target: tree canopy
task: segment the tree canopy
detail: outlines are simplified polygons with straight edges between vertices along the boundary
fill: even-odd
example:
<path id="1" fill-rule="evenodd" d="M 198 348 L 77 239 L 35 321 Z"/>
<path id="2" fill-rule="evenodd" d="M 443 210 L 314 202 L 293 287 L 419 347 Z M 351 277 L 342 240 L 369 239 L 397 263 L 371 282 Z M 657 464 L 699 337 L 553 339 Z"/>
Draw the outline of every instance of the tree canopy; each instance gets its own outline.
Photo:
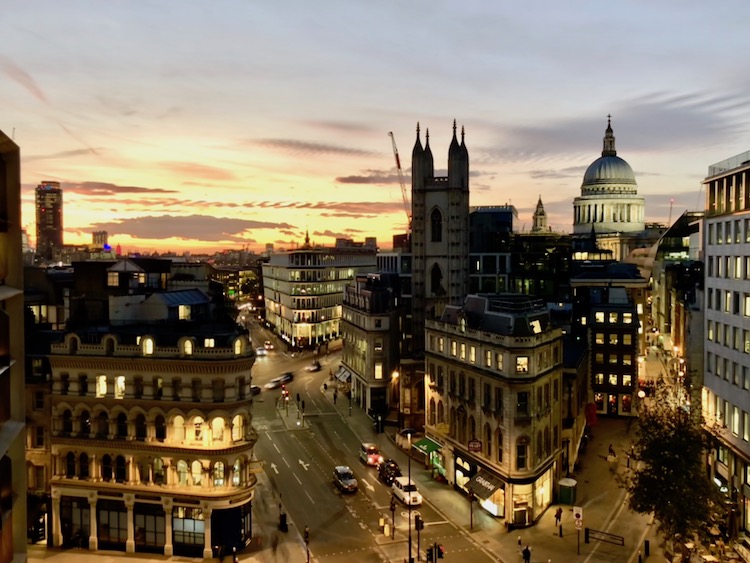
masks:
<path id="1" fill-rule="evenodd" d="M 677 537 L 692 538 L 695 534 L 704 535 L 711 515 L 721 510 L 722 503 L 719 491 L 706 474 L 704 459 L 709 437 L 701 425 L 700 419 L 690 406 L 683 405 L 673 397 L 663 393 L 653 398 L 653 402 L 643 406 L 639 420 L 633 450 L 632 470 L 621 477 L 621 483 L 629 493 L 629 508 L 640 513 L 653 513 L 658 523 L 660 532 L 669 539 Z"/>

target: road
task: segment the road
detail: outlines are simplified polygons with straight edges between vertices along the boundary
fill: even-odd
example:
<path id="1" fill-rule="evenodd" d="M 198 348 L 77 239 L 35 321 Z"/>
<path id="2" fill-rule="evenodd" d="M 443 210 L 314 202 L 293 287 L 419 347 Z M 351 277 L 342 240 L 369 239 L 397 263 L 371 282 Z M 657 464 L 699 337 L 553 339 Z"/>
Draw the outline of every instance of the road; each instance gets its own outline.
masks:
<path id="1" fill-rule="evenodd" d="M 354 558 L 362 562 L 400 561 L 408 556 L 409 510 L 404 504 L 396 502 L 395 527 L 391 535 L 385 535 L 380 521 L 391 525 L 390 488 L 378 479 L 376 468 L 365 466 L 358 458 L 359 445 L 364 441 L 379 442 L 383 455 L 397 460 L 405 475 L 408 471 L 408 457 L 388 440 L 373 434 L 374 428 L 365 436 L 346 414 L 332 403 L 332 389 L 325 391 L 322 384 L 329 382 L 329 371 L 337 368 L 341 354 L 335 352 L 319 359 L 323 368 L 318 372 L 309 373 L 302 369 L 314 359 L 309 353 L 300 357 L 292 357 L 277 345 L 269 354 L 258 358 L 254 367 L 253 383 L 264 389 L 254 400 L 253 424 L 259 434 L 255 456 L 264 460 L 266 473 L 288 517 L 300 529 L 309 526 L 311 560 L 346 563 Z M 416 561 L 419 548 L 423 562 L 428 544 L 440 543 L 453 555 L 460 554 L 474 561 L 493 561 L 463 530 L 457 527 L 426 499 L 423 505 L 411 510 L 412 555 Z M 333 483 L 333 468 L 337 465 L 349 465 L 360 483 L 356 494 L 341 494 Z M 262 387 L 266 382 L 286 371 L 292 371 L 296 378 L 286 386 L 290 399 L 288 404 L 283 401 L 280 389 L 268 390 Z M 267 331 L 254 325 L 251 329 L 254 343 L 272 339 Z M 419 513 L 426 525 L 419 537 L 414 527 L 414 518 Z M 297 403 L 297 395 L 305 404 L 304 417 Z M 421 467 L 413 461 L 414 478 Z"/>

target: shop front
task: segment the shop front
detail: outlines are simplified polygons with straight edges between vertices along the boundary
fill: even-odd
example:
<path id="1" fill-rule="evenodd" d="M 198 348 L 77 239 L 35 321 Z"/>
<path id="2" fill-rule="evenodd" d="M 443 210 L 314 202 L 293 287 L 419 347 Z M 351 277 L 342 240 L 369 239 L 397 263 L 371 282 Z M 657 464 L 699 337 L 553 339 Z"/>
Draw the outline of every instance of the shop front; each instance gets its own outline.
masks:
<path id="1" fill-rule="evenodd" d="M 446 478 L 445 460 L 443 452 L 443 445 L 435 439 L 428 437 L 424 437 L 411 446 L 425 455 L 427 469 L 430 470 L 434 479 Z"/>
<path id="2" fill-rule="evenodd" d="M 505 484 L 499 477 L 484 469 L 480 469 L 470 480 L 467 487 L 474 495 L 481 507 L 491 514 L 496 517 L 504 518 L 505 504 Z"/>

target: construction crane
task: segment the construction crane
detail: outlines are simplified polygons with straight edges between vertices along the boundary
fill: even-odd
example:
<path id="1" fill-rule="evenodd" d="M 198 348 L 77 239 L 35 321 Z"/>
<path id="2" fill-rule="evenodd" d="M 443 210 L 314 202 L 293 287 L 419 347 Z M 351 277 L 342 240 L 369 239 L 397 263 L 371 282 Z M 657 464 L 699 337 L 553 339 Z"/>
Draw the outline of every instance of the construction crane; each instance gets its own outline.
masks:
<path id="1" fill-rule="evenodd" d="M 411 224 L 412 220 L 411 213 L 411 204 L 407 193 L 397 147 L 393 132 L 389 132 L 388 134 L 391 138 L 393 151 L 400 183 L 404 207 L 407 218 L 407 227 L 410 235 L 411 230 Z"/>

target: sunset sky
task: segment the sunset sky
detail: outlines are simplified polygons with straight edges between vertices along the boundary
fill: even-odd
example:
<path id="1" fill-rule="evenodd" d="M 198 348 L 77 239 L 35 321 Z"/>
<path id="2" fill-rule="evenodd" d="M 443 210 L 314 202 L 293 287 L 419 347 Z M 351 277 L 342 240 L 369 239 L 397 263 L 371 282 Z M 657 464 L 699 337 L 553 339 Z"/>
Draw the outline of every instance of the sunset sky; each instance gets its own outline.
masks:
<path id="1" fill-rule="evenodd" d="M 471 205 L 514 204 L 519 212 L 518 230 L 530 229 L 533 210 L 540 194 L 554 230 L 572 231 L 572 206 L 587 166 L 600 155 L 607 116 L 611 114 L 618 152 L 635 170 L 639 194 L 646 197 L 646 221 L 667 221 L 674 198 L 673 219 L 685 210 L 703 208 L 702 181 L 710 164 L 750 149 L 750 74 L 748 68 L 750 4 L 743 0 L 708 3 L 688 0 L 604 2 L 560 0 L 517 2 L 414 0 L 407 1 L 305 0 L 130 0 L 92 1 L 4 0 L 0 32 L 0 128 L 21 147 L 23 224 L 34 239 L 33 188 L 44 179 L 63 183 L 65 244 L 90 243 L 92 231 L 105 230 L 124 251 L 211 251 L 228 248 L 290 247 L 302 242 L 307 228 L 314 243 L 332 244 L 335 238 L 376 236 L 381 247 L 389 248 L 392 235 L 405 230 L 406 218 L 388 132 L 395 132 L 408 189 L 416 123 L 428 129 L 438 175 L 445 172 L 453 119 L 465 128 L 471 166 Z"/>

